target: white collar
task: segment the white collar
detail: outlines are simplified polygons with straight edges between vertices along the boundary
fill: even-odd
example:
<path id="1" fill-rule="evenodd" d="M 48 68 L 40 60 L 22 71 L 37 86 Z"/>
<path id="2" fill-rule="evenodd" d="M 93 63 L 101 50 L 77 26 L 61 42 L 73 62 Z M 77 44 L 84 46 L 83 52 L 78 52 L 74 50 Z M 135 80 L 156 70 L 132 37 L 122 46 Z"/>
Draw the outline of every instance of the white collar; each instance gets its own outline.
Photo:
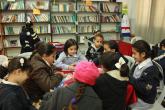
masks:
<path id="1" fill-rule="evenodd" d="M 138 68 L 141 69 L 149 63 L 152 62 L 151 58 L 148 58 L 142 62 L 138 64 Z"/>
<path id="2" fill-rule="evenodd" d="M 106 73 L 116 79 L 120 80 L 121 81 L 128 81 L 129 80 L 128 77 L 123 77 L 120 75 L 120 71 L 118 70 L 111 70 L 113 71 L 109 71 Z"/>
<path id="3" fill-rule="evenodd" d="M 43 58 L 42 58 L 45 62 L 47 65 L 51 67 L 51 65 Z"/>
<path id="4" fill-rule="evenodd" d="M 95 48 L 97 47 L 93 44 L 91 46 L 96 50 L 97 50 L 101 47 L 97 48 Z"/>
<path id="5" fill-rule="evenodd" d="M 6 84 L 11 85 L 19 86 L 19 84 L 7 81 L 3 79 L 2 82 L 2 83 Z"/>

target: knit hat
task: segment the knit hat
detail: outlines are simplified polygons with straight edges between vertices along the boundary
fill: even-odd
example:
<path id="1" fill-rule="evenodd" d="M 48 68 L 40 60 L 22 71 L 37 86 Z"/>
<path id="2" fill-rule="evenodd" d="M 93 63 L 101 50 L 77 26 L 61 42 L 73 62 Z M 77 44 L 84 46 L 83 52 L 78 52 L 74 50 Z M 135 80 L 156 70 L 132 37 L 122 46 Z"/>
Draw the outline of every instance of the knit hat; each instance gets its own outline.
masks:
<path id="1" fill-rule="evenodd" d="M 86 61 L 82 61 L 80 62 L 76 65 L 74 74 L 73 74 L 75 79 L 79 81 L 80 82 L 90 85 L 95 85 L 96 78 L 99 77 L 100 74 L 97 67 L 96 67 L 94 63 Z"/>

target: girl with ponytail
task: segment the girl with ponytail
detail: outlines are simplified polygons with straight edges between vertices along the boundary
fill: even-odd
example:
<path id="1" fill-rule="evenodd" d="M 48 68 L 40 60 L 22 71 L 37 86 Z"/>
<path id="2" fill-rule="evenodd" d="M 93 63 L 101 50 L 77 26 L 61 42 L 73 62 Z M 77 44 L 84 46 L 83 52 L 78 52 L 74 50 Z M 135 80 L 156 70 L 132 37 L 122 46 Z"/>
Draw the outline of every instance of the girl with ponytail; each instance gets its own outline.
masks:
<path id="1" fill-rule="evenodd" d="M 75 73 L 73 74 L 75 81 L 76 82 L 67 87 L 63 88 L 59 88 L 54 92 L 53 92 L 51 97 L 48 99 L 43 100 L 40 110 L 102 110 L 102 105 L 101 101 L 91 86 L 95 85 L 95 81 L 98 76 L 100 75 L 98 70 L 94 63 L 86 61 L 82 61 L 77 64 L 75 68 Z"/>
<path id="2" fill-rule="evenodd" d="M 95 90 L 98 95 L 101 99 L 103 103 L 103 110 L 124 110 L 126 106 L 125 98 L 127 93 L 128 76 L 129 72 L 129 68 L 126 63 L 126 62 L 121 54 L 112 52 L 105 52 L 101 57 L 100 61 L 101 63 L 102 69 L 103 69 L 105 73 L 100 76 L 96 81 L 96 85 L 94 87 Z"/>

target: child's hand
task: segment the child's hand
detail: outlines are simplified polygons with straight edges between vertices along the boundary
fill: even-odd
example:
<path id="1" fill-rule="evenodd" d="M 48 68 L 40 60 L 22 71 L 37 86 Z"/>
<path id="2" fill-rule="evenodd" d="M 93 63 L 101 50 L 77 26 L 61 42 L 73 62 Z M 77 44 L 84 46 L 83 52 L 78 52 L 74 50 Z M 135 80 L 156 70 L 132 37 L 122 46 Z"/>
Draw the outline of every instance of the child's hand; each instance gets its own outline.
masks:
<path id="1" fill-rule="evenodd" d="M 62 72 L 57 71 L 55 74 L 60 75 L 63 77 L 65 77 L 65 74 Z"/>
<path id="2" fill-rule="evenodd" d="M 68 67 L 69 70 L 74 70 L 75 68 L 76 67 L 71 65 L 69 66 Z"/>

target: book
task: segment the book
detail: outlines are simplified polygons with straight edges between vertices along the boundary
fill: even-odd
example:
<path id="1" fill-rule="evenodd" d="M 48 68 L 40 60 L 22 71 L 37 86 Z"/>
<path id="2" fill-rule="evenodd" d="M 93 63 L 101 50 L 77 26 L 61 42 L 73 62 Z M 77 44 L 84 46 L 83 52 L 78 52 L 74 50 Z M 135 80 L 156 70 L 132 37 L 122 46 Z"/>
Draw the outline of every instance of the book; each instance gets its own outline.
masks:
<path id="1" fill-rule="evenodd" d="M 76 33 L 76 26 L 72 25 L 71 26 L 69 25 L 54 25 L 53 27 L 52 25 L 52 30 L 54 34 L 58 34 L 71 33 Z"/>
<path id="2" fill-rule="evenodd" d="M 79 25 L 78 28 L 78 32 L 81 33 L 91 33 L 95 31 L 93 30 L 98 30 L 99 28 L 99 26 L 97 25 Z"/>
<path id="3" fill-rule="evenodd" d="M 33 26 L 34 32 L 36 32 L 38 34 L 42 34 L 51 33 L 50 30 L 50 24 L 46 25 L 35 25 Z"/>
<path id="4" fill-rule="evenodd" d="M 56 3 L 52 5 L 52 11 L 55 12 L 68 12 L 75 11 L 76 8 L 74 3 L 70 2 L 66 3 Z"/>
<path id="5" fill-rule="evenodd" d="M 97 14 L 93 15 L 79 15 L 78 18 L 78 22 L 99 22 L 99 19 Z"/>
<path id="6" fill-rule="evenodd" d="M 49 22 L 50 20 L 50 14 L 48 13 L 42 13 L 39 15 L 35 15 L 31 13 L 28 13 L 27 16 L 30 17 L 31 21 L 34 22 Z"/>
<path id="7" fill-rule="evenodd" d="M 110 3 L 111 2 L 105 3 L 104 2 L 100 4 L 100 10 L 103 12 L 108 12 L 106 13 L 115 12 L 121 12 L 121 8 L 120 4 L 116 4 Z"/>
<path id="8" fill-rule="evenodd" d="M 6 23 L 11 22 L 25 22 L 25 13 L 11 13 L 9 14 L 2 14 L 2 22 Z"/>
<path id="9" fill-rule="evenodd" d="M 116 14 L 112 14 L 114 15 L 107 16 L 105 15 L 101 16 L 101 22 L 106 22 L 104 23 L 109 22 L 121 22 L 121 20 L 120 15 Z"/>
<path id="10" fill-rule="evenodd" d="M 40 0 L 36 0 L 38 1 L 34 0 L 35 1 L 30 0 L 26 0 L 26 10 L 40 9 L 41 10 L 49 10 L 49 1 L 45 0 L 46 1 Z"/>
<path id="11" fill-rule="evenodd" d="M 20 34 L 22 27 L 20 26 L 6 26 L 4 27 L 5 35 L 16 35 Z"/>
<path id="12" fill-rule="evenodd" d="M 77 20 L 75 19 L 76 15 L 72 14 L 74 15 L 52 15 L 52 17 L 51 18 L 53 23 L 61 23 L 74 22 Z"/>
<path id="13" fill-rule="evenodd" d="M 0 2 L 1 4 L 1 9 L 4 10 L 24 10 L 25 9 L 24 2 L 23 0 L 19 0 L 21 1 L 10 2 L 6 1 L 2 1 Z"/>

